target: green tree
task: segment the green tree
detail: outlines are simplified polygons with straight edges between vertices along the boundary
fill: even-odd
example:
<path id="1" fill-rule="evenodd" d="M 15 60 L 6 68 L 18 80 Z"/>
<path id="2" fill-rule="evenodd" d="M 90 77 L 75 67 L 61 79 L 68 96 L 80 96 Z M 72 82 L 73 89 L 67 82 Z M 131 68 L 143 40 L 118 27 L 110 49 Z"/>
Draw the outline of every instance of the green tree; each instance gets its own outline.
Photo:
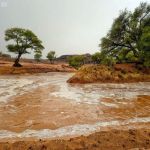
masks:
<path id="1" fill-rule="evenodd" d="M 115 19 L 111 28 L 106 36 L 107 37 L 102 38 L 101 43 L 100 45 L 102 50 L 105 54 L 106 55 L 110 55 L 114 57 L 118 57 L 118 55 L 120 52 L 121 51 L 125 51 L 126 56 L 129 52 L 132 52 L 134 56 L 135 57 L 139 59 L 139 61 L 143 62 L 144 53 L 145 49 L 149 49 L 150 48 L 149 45 L 150 33 L 149 35 L 150 30 L 148 29 L 150 25 L 150 5 L 147 3 L 141 3 L 140 6 L 135 9 L 133 13 L 126 10 L 122 11 L 119 16 Z M 147 30 L 147 32 L 144 31 Z"/>
<path id="2" fill-rule="evenodd" d="M 54 63 L 55 58 L 56 60 L 56 55 L 55 51 L 50 51 L 47 55 L 47 57 L 51 64 Z"/>
<path id="3" fill-rule="evenodd" d="M 33 50 L 35 51 L 40 49 L 40 50 L 44 49 L 44 48 L 41 41 L 38 38 L 33 32 L 27 29 L 17 28 L 12 28 L 5 31 L 5 40 L 8 41 L 12 41 L 12 44 L 7 45 L 7 47 L 10 53 L 11 52 L 16 53 L 17 55 L 17 57 L 13 66 L 16 67 L 20 67 L 22 66 L 19 62 L 22 55 L 25 54 L 29 53 L 29 50 Z"/>
<path id="4" fill-rule="evenodd" d="M 144 51 L 141 51 L 140 56 L 141 61 L 144 62 L 144 66 L 149 67 L 150 67 L 150 26 L 149 26 L 145 28 L 144 27 L 144 31 L 141 38 L 141 45 L 140 43 L 141 49 Z"/>
<path id="5" fill-rule="evenodd" d="M 102 60 L 102 54 L 100 52 L 96 52 L 96 53 L 92 55 L 92 61 L 97 64 L 99 64 Z"/>
<path id="6" fill-rule="evenodd" d="M 40 50 L 36 50 L 35 52 L 34 59 L 39 62 L 42 56 L 42 51 Z"/>
<path id="7" fill-rule="evenodd" d="M 69 65 L 73 67 L 78 68 L 82 66 L 83 64 L 84 66 L 84 62 L 85 58 L 83 55 L 79 55 L 77 56 L 73 56 L 69 58 Z"/>

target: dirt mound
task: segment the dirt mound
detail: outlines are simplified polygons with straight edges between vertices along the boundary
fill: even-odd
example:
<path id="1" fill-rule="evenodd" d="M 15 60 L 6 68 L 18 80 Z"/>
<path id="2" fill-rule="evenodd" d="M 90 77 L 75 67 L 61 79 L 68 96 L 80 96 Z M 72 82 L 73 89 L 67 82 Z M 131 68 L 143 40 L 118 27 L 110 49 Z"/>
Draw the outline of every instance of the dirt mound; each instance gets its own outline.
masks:
<path id="1" fill-rule="evenodd" d="M 127 65 L 123 64 L 124 65 L 119 64 L 112 68 L 107 66 L 101 65 L 86 65 L 80 68 L 74 76 L 67 81 L 69 83 L 92 83 L 96 82 L 109 83 L 119 83 L 124 82 L 122 83 L 129 82 L 133 82 L 146 81 L 150 81 L 150 74 L 147 74 L 143 72 L 143 71 L 136 68 L 134 64 L 130 65 L 126 64 Z"/>
<path id="2" fill-rule="evenodd" d="M 150 130 L 146 129 L 136 129 L 134 130 L 131 129 L 127 130 L 117 130 L 103 131 L 87 136 L 83 136 L 66 140 L 61 139 L 55 140 L 48 140 L 28 141 L 8 142 L 1 142 L 0 145 L 0 150 L 49 150 L 107 150 L 111 149 L 112 150 L 116 150 L 139 149 L 149 149 L 150 147 Z"/>

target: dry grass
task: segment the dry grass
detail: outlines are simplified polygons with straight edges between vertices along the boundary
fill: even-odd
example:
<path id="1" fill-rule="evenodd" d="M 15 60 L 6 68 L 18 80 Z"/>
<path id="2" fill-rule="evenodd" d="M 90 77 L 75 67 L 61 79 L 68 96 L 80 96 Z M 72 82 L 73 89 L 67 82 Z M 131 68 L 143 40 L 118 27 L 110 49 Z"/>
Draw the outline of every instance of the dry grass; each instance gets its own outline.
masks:
<path id="1" fill-rule="evenodd" d="M 81 67 L 77 73 L 70 79 L 67 81 L 70 83 L 85 83 L 102 82 L 131 82 L 146 81 L 150 81 L 150 75 L 149 73 L 145 73 L 141 71 L 140 71 L 133 65 L 117 65 L 113 68 L 108 67 L 103 65 L 86 65 L 82 67 Z"/>

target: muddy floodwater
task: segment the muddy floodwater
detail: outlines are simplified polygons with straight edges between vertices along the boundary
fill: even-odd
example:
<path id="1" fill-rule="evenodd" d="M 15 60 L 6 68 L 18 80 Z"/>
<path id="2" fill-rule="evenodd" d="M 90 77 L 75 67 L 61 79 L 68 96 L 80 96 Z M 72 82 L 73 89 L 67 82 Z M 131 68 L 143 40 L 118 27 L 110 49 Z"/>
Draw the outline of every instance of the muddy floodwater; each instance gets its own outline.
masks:
<path id="1" fill-rule="evenodd" d="M 121 84 L 87 84 L 83 85 L 77 84 L 69 84 L 65 82 L 73 75 L 69 73 L 48 73 L 46 74 L 17 76 L 0 76 L 0 140 L 16 138 L 54 138 L 68 136 L 74 136 L 91 133 L 106 128 L 124 128 L 122 129 L 131 128 L 149 128 L 150 120 L 150 82 L 145 82 Z"/>

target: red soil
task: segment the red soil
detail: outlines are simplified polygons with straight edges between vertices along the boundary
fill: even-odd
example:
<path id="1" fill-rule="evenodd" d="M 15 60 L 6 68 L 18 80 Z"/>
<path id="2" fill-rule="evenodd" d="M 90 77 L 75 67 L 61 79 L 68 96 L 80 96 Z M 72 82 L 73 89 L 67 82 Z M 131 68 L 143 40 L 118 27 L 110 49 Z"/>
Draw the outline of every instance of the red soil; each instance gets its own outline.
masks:
<path id="1" fill-rule="evenodd" d="M 55 72 L 72 72 L 77 71 L 72 67 L 71 67 L 67 64 L 52 64 L 36 63 L 29 63 L 25 62 L 21 63 L 23 66 L 24 67 L 15 68 L 17 67 L 12 67 L 13 63 L 13 62 L 4 61 L 0 61 L 0 72 L 1 76 L 3 74 L 27 74 L 38 73 Z"/>
<path id="2" fill-rule="evenodd" d="M 83 136 L 66 140 L 61 139 L 55 140 L 39 140 L 27 141 L 7 142 L 1 142 L 0 145 L 0 150 L 130 150 L 128 149 L 141 150 L 150 149 L 150 130 L 148 129 L 136 129 L 122 130 L 118 130 L 114 129 L 110 131 L 103 131 L 87 136 Z"/>

